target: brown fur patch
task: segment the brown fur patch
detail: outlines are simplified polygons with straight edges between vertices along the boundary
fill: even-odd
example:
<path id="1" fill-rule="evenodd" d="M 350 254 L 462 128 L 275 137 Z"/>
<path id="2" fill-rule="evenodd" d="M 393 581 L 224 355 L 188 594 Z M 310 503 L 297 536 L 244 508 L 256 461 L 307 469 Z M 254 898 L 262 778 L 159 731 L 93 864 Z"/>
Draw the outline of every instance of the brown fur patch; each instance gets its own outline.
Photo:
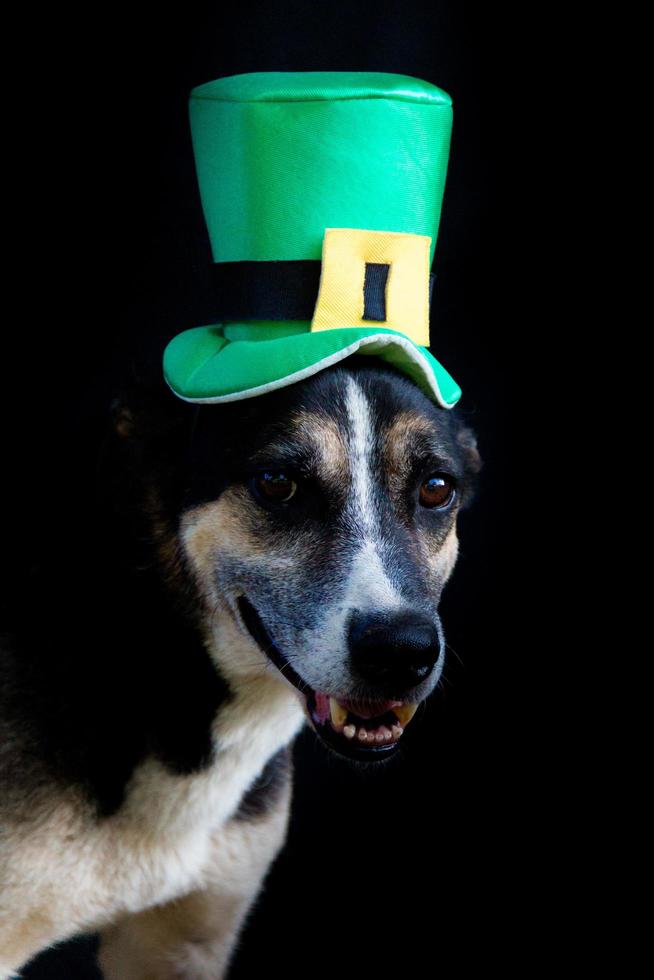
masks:
<path id="1" fill-rule="evenodd" d="M 457 534 L 456 522 L 454 521 L 444 541 L 423 533 L 417 534 L 417 545 L 426 576 L 431 582 L 434 590 L 442 588 L 452 573 L 457 559 L 459 546 Z"/>
<path id="2" fill-rule="evenodd" d="M 341 488 L 345 483 L 350 481 L 349 462 L 346 434 L 341 430 L 336 420 L 330 416 L 321 412 L 299 411 L 290 418 L 287 429 L 287 435 L 282 443 L 272 443 L 265 448 L 266 459 L 278 452 L 283 455 L 291 444 L 311 455 L 316 475 L 323 483 Z"/>
<path id="3" fill-rule="evenodd" d="M 444 543 L 439 549 L 433 560 L 437 568 L 442 581 L 447 581 L 452 572 L 458 556 L 459 545 L 458 541 L 456 524 L 453 524 Z"/>
<path id="4" fill-rule="evenodd" d="M 184 551 L 189 559 L 200 587 L 209 602 L 215 602 L 214 585 L 214 571 L 217 554 L 232 556 L 248 562 L 265 563 L 270 569 L 275 562 L 281 562 L 285 565 L 308 561 L 312 550 L 312 543 L 308 534 L 302 541 L 286 542 L 283 554 L 278 554 L 266 534 L 264 517 L 247 490 L 242 487 L 232 487 L 223 493 L 219 499 L 193 508 L 184 514 L 180 523 L 180 537 Z M 287 446 L 289 441 L 310 451 L 314 455 L 317 475 L 322 482 L 342 491 L 350 478 L 345 437 L 334 419 L 320 413 L 310 412 L 297 412 L 289 425 Z M 168 567 L 174 567 L 175 557 L 174 543 L 161 532 L 160 539 L 160 555 Z M 266 448 L 266 454 L 275 456 L 275 443 Z"/>
<path id="5" fill-rule="evenodd" d="M 385 431 L 382 455 L 390 492 L 394 497 L 399 498 L 403 492 L 406 473 L 410 460 L 410 452 L 418 438 L 425 438 L 432 437 L 434 433 L 433 425 L 426 418 L 411 411 L 406 411 L 397 414 L 393 421 Z"/>
<path id="6" fill-rule="evenodd" d="M 335 482 L 339 484 L 348 479 L 349 471 L 347 447 L 344 434 L 334 419 L 327 415 L 311 412 L 299 412 L 292 418 L 292 434 L 298 437 L 299 441 L 309 445 L 316 453 L 319 470 L 326 482 Z"/>
<path id="7" fill-rule="evenodd" d="M 255 560 L 263 559 L 268 553 L 264 537 L 251 533 L 248 521 L 244 519 L 248 512 L 256 507 L 255 503 L 246 499 L 244 491 L 233 488 L 228 490 L 218 499 L 191 509 L 184 514 L 180 523 L 180 534 L 184 549 L 190 560 L 198 581 L 209 599 L 212 595 L 211 586 L 217 551 L 220 547 L 221 552 Z"/>

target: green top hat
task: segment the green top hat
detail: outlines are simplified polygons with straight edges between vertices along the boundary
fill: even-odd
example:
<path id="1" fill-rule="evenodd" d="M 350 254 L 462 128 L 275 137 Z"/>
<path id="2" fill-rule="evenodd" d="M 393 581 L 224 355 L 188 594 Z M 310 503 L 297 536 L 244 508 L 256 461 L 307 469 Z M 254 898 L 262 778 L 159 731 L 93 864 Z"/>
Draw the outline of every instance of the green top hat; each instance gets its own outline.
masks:
<path id="1" fill-rule="evenodd" d="M 213 253 L 216 294 L 216 322 L 186 330 L 172 339 L 164 352 L 164 377 L 175 394 L 189 402 L 212 403 L 247 398 L 299 381 L 357 352 L 379 355 L 407 374 L 430 397 L 444 408 L 454 407 L 462 390 L 428 350 L 430 271 L 438 231 L 453 114 L 449 95 L 430 83 L 404 75 L 360 72 L 259 72 L 221 78 L 194 88 L 190 95 L 190 125 L 201 198 Z"/>

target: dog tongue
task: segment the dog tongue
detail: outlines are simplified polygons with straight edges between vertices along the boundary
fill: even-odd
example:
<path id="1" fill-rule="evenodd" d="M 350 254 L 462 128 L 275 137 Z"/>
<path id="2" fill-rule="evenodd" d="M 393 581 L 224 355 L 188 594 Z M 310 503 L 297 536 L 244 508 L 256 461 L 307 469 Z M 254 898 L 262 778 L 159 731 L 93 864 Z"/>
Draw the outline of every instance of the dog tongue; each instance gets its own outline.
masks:
<path id="1" fill-rule="evenodd" d="M 402 701 L 391 700 L 375 702 L 362 702 L 351 700 L 346 700 L 339 703 L 350 712 L 360 718 L 365 719 L 375 718 L 382 716 L 394 708 L 402 705 Z"/>
<path id="2" fill-rule="evenodd" d="M 343 700 L 338 703 L 348 711 L 362 719 L 368 719 L 382 716 L 394 708 L 402 705 L 401 701 L 360 702 L 352 700 Z M 330 696 L 321 692 L 316 692 L 315 695 L 317 720 L 322 724 L 326 723 L 330 716 Z"/>

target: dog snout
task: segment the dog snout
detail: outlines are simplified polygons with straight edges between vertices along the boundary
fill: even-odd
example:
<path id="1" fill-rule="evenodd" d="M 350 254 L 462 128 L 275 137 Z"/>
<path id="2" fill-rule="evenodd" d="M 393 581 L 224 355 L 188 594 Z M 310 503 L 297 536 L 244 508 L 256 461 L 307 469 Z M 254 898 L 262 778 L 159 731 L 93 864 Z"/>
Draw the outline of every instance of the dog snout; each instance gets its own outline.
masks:
<path id="1" fill-rule="evenodd" d="M 421 615 L 405 614 L 391 618 L 372 614 L 355 614 L 351 621 L 348 638 L 351 666 L 359 678 L 392 696 L 397 696 L 417 686 L 429 676 L 440 656 L 440 638 L 435 624 Z"/>

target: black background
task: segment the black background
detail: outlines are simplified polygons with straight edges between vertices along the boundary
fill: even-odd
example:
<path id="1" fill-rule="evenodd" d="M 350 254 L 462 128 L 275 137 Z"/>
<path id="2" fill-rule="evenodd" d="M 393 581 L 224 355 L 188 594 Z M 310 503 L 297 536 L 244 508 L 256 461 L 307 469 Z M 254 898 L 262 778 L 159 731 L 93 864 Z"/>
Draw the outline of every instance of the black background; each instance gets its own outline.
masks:
<path id="1" fill-rule="evenodd" d="M 407 735 L 403 760 L 365 776 L 330 758 L 307 731 L 296 745 L 295 803 L 289 839 L 244 934 L 231 976 L 241 978 L 279 972 L 286 976 L 403 976 L 425 962 L 429 973 L 451 957 L 462 971 L 471 957 L 514 967 L 548 955 L 550 929 L 560 934 L 563 923 L 554 911 L 545 932 L 535 908 L 552 879 L 559 827 L 566 811 L 567 779 L 558 772 L 557 709 L 550 706 L 554 654 L 551 642 L 561 548 L 549 510 L 552 475 L 539 468 L 544 437 L 551 460 L 555 441 L 549 427 L 557 395 L 551 361 L 553 321 L 560 312 L 555 292 L 566 235 L 561 223 L 566 134 L 555 153 L 544 133 L 554 125 L 548 71 L 565 72 L 566 46 L 537 4 L 528 17 L 487 5 L 433 2 L 321 3 L 241 0 L 232 10 L 199 3 L 154 8 L 116 3 L 45 14 L 15 30 L 22 60 L 6 104 L 10 177 L 6 185 L 7 210 L 15 206 L 8 294 L 17 301 L 4 327 L 5 548 L 6 596 L 36 552 L 75 545 L 77 507 L 91 485 L 98 443 L 117 382 L 137 364 L 158 367 L 164 345 L 176 332 L 203 322 L 211 257 L 196 185 L 187 114 L 188 92 L 193 86 L 223 75 L 262 70 L 367 70 L 406 73 L 437 83 L 454 98 L 454 131 L 435 266 L 431 348 L 463 388 L 461 409 L 478 435 L 484 466 L 478 499 L 461 520 L 459 562 L 441 606 L 450 649 L 444 684 Z M 26 979 L 94 976 L 84 942 L 45 954 L 24 973 Z"/>

